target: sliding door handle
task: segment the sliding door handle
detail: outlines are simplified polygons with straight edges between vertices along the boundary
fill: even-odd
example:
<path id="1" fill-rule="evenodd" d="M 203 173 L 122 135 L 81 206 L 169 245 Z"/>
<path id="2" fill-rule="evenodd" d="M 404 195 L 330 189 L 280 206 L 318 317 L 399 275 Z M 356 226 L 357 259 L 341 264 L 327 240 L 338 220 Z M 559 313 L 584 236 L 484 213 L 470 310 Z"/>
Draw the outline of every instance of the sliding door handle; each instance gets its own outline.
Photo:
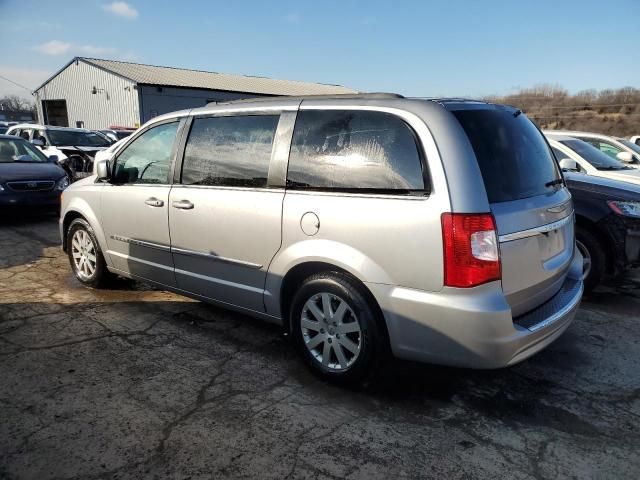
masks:
<path id="1" fill-rule="evenodd" d="M 146 204 L 153 207 L 161 207 L 164 205 L 164 201 L 158 199 L 154 197 L 152 197 L 145 200 L 145 204 Z"/>
<path id="2" fill-rule="evenodd" d="M 172 205 L 174 208 L 186 210 L 194 208 L 194 204 L 187 200 L 180 200 L 178 201 L 174 201 L 173 200 Z"/>

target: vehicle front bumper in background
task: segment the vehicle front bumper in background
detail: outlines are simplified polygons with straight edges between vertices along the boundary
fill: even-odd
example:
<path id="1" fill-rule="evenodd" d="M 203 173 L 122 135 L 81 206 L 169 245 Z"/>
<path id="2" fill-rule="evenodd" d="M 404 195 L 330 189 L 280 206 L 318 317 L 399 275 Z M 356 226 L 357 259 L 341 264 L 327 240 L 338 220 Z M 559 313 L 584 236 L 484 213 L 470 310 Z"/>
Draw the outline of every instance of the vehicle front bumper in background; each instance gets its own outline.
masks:
<path id="1" fill-rule="evenodd" d="M 6 189 L 0 193 L 0 208 L 7 207 L 36 207 L 40 206 L 45 207 L 58 207 L 60 204 L 60 198 L 61 192 L 57 190 L 45 191 L 33 191 L 17 192 Z"/>
<path id="2" fill-rule="evenodd" d="M 567 328 L 575 316 L 582 296 L 582 258 L 577 249 L 568 274 L 560 291 L 548 301 L 530 312 L 514 319 L 502 291 L 500 282 L 495 282 L 471 289 L 444 288 L 439 292 L 426 292 L 388 285 L 367 284 L 381 306 L 387 324 L 392 352 L 399 358 L 446 365 L 474 368 L 500 368 L 520 362 L 541 350 L 558 338 Z"/>
<path id="3" fill-rule="evenodd" d="M 613 241 L 613 247 L 611 253 L 613 257 L 614 269 L 613 273 L 619 273 L 626 267 L 640 265 L 640 219 L 620 216 L 621 215 L 611 214 L 599 221 L 599 226 L 607 232 Z"/>

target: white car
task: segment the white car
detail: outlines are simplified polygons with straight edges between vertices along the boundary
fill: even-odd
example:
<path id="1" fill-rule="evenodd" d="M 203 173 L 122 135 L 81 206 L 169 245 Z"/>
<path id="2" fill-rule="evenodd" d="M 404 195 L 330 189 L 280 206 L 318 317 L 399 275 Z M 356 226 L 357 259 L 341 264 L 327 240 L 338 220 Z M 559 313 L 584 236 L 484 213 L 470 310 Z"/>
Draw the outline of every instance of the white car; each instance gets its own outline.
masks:
<path id="1" fill-rule="evenodd" d="M 631 167 L 616 160 L 594 147 L 590 144 L 579 139 L 559 134 L 546 132 L 545 135 L 561 167 L 566 170 L 581 172 L 592 176 L 619 180 L 640 185 L 640 170 Z"/>
<path id="2" fill-rule="evenodd" d="M 108 160 L 111 158 L 121 145 L 125 143 L 128 137 L 124 137 L 117 141 L 107 148 L 103 150 L 97 152 L 94 158 L 94 162 L 93 173 L 96 174 L 96 166 L 99 161 L 104 160 Z"/>
<path id="3" fill-rule="evenodd" d="M 640 146 L 640 135 L 638 135 L 630 137 L 629 141 L 634 144 Z"/>
<path id="4" fill-rule="evenodd" d="M 564 135 L 568 137 L 577 138 L 590 144 L 613 159 L 618 160 L 633 168 L 640 169 L 640 147 L 626 139 L 607 135 L 589 132 L 552 130 L 544 130 L 544 134 Z"/>
<path id="5" fill-rule="evenodd" d="M 94 157 L 96 153 L 109 147 L 110 143 L 106 137 L 90 130 L 84 129 L 51 126 L 35 124 L 19 124 L 11 127 L 7 130 L 7 134 L 21 137 L 33 143 L 48 157 L 55 155 L 62 166 L 75 179 L 90 175 L 93 169 Z"/>

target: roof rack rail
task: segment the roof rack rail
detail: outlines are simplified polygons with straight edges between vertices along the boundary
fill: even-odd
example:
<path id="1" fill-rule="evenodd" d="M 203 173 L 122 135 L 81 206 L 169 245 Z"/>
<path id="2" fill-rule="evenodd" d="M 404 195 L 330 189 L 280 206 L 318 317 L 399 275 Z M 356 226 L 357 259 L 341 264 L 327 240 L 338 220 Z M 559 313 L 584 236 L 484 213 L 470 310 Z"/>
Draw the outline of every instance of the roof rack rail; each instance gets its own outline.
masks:
<path id="1" fill-rule="evenodd" d="M 219 102 L 216 101 L 207 103 L 207 106 L 238 104 L 253 102 L 280 100 L 304 100 L 327 99 L 401 99 L 406 97 L 396 93 L 376 92 L 364 92 L 360 93 L 323 94 L 315 95 L 291 96 L 266 96 Z"/>

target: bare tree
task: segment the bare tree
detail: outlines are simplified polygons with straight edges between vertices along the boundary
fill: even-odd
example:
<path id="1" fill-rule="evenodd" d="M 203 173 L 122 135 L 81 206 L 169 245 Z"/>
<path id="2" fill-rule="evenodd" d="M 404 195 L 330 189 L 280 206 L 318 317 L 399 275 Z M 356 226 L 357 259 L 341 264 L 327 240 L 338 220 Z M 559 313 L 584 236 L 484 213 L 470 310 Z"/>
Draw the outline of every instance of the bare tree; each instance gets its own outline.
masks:
<path id="1" fill-rule="evenodd" d="M 21 111 L 35 111 L 35 104 L 31 100 L 21 97 L 17 95 L 7 95 L 7 96 L 0 98 L 0 109 L 4 110 Z"/>

